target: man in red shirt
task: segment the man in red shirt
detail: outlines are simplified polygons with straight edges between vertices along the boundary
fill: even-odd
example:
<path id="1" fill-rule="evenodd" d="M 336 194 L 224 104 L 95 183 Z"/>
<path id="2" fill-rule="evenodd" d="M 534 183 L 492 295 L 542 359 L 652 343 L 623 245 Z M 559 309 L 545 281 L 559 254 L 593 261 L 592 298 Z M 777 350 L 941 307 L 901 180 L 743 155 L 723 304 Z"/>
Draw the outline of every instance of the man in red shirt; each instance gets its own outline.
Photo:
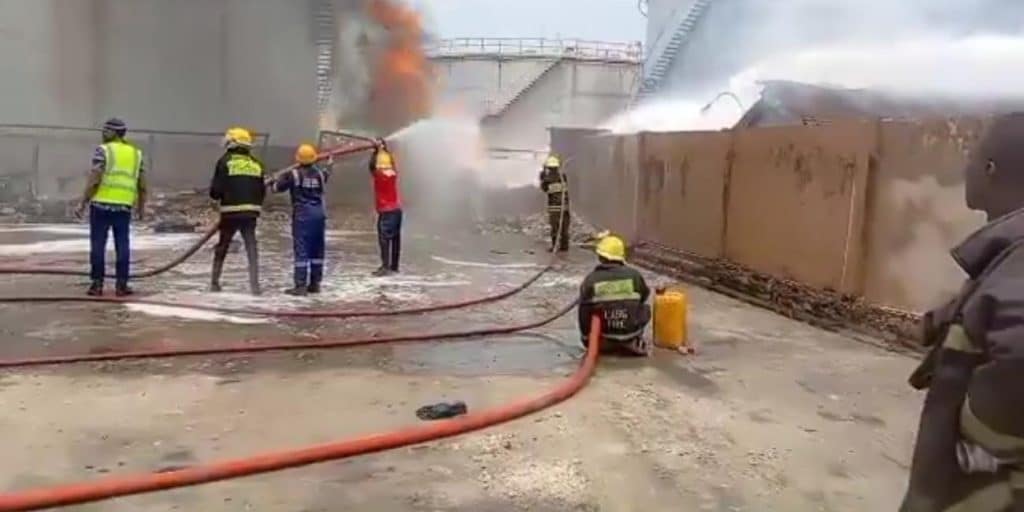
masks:
<path id="1" fill-rule="evenodd" d="M 381 260 L 381 266 L 373 272 L 374 276 L 384 276 L 399 272 L 399 264 L 401 240 L 401 228 L 403 216 L 398 188 L 398 178 L 394 160 L 384 140 L 380 138 L 370 160 L 369 167 L 373 180 L 375 196 L 375 206 L 378 214 L 377 229 Z"/>

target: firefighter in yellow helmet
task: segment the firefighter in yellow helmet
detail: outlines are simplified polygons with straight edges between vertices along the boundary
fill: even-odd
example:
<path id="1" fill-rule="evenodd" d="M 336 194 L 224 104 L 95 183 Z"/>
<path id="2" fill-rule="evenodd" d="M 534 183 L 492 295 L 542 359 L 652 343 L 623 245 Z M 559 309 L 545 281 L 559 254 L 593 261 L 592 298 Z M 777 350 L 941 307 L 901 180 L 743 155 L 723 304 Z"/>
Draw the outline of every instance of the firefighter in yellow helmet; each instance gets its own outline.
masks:
<path id="1" fill-rule="evenodd" d="M 606 234 L 599 239 L 595 251 L 600 262 L 583 281 L 580 291 L 578 310 L 578 324 L 584 346 L 588 344 L 591 315 L 596 314 L 601 316 L 603 333 L 601 351 L 606 352 L 642 356 L 650 355 L 651 345 L 643 333 L 651 318 L 650 309 L 647 302 L 651 292 L 640 272 L 626 264 L 626 243 L 618 236 Z"/>
<path id="2" fill-rule="evenodd" d="M 377 228 L 381 262 L 381 266 L 372 273 L 378 277 L 390 275 L 398 272 L 401 252 L 401 235 L 403 216 L 398 181 L 398 170 L 395 160 L 384 139 L 378 139 L 373 153 L 370 158 L 369 167 L 373 182 L 376 210 L 378 215 Z"/>
<path id="3" fill-rule="evenodd" d="M 279 175 L 271 184 L 273 192 L 289 192 L 293 209 L 292 228 L 294 263 L 294 286 L 284 293 L 297 296 L 319 293 L 324 272 L 326 216 L 324 195 L 331 168 L 331 160 L 327 161 L 325 166 L 316 165 L 321 156 L 312 144 L 302 144 L 297 149 L 295 156 L 295 166 L 290 170 Z"/>
<path id="4" fill-rule="evenodd" d="M 209 193 L 211 198 L 219 202 L 220 219 L 219 226 L 219 240 L 215 248 L 211 277 L 211 290 L 218 293 L 221 289 L 220 278 L 231 241 L 237 231 L 241 233 L 247 253 L 250 292 L 254 295 L 260 295 L 258 255 L 256 228 L 265 195 L 264 165 L 252 155 L 253 136 L 244 128 L 235 127 L 226 131 L 223 142 L 226 151 L 217 162 Z"/>
<path id="5" fill-rule="evenodd" d="M 563 252 L 569 250 L 569 230 L 571 217 L 569 210 L 569 193 L 567 179 L 561 171 L 561 162 L 558 156 L 550 155 L 546 160 L 542 171 L 539 177 L 540 187 L 547 197 L 547 208 L 550 230 L 551 250 Z"/>

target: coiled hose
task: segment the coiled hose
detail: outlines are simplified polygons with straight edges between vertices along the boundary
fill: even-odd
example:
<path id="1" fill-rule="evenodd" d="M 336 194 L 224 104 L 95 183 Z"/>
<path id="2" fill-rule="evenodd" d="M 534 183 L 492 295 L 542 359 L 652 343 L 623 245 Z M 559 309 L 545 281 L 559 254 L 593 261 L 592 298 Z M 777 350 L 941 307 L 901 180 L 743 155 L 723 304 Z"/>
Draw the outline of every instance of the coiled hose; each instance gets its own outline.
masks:
<path id="1" fill-rule="evenodd" d="M 119 497 L 197 485 L 352 457 L 450 437 L 510 421 L 554 405 L 571 397 L 586 385 L 597 364 L 601 333 L 601 321 L 596 315 L 592 318 L 587 352 L 578 369 L 567 379 L 540 395 L 515 401 L 461 417 L 424 425 L 290 450 L 268 453 L 196 466 L 169 472 L 107 478 L 92 481 L 0 494 L 0 512 L 27 511 L 95 502 Z M 446 338 L 503 334 L 533 328 L 553 321 L 574 307 L 574 302 L 547 319 L 520 326 L 493 328 L 462 332 L 296 345 L 269 345 L 262 347 L 239 347 L 142 353 L 132 352 L 72 358 L 12 361 L 0 363 L 0 367 L 19 367 L 109 359 L 186 356 L 190 355 L 312 348 L 341 348 L 375 343 L 425 341 Z"/>

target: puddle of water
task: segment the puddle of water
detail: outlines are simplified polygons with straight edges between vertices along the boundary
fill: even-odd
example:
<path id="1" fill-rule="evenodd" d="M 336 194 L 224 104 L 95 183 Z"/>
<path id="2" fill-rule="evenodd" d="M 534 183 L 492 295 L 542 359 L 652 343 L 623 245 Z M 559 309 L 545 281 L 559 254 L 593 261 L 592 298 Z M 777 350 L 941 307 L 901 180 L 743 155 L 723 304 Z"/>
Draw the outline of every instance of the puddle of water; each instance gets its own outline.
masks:
<path id="1" fill-rule="evenodd" d="M 39 224 L 33 225 L 0 226 L 0 233 L 21 233 L 32 232 L 56 234 L 69 235 L 79 235 L 88 234 L 89 229 L 88 226 L 82 225 Z"/>

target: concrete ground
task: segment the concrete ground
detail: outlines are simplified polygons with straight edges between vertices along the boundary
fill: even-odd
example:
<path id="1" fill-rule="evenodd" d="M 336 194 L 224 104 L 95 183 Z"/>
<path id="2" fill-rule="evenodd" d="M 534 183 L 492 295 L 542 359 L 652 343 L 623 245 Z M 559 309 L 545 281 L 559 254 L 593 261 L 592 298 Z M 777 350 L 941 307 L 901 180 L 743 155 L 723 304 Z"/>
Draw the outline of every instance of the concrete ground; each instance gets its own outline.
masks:
<path id="1" fill-rule="evenodd" d="M 649 360 L 604 359 L 590 385 L 570 401 L 538 414 L 482 432 L 390 452 L 237 480 L 71 508 L 80 511 L 508 511 L 830 511 L 895 510 L 902 495 L 920 398 L 904 383 L 914 361 L 699 289 L 691 288 L 691 337 L 700 347 L 695 358 L 662 351 Z M 534 332 L 489 339 L 226 357 L 87 364 L 0 372 L 1 489 L 12 490 L 127 473 L 148 472 L 339 439 L 418 423 L 414 413 L 420 405 L 457 398 L 477 410 L 545 390 L 573 371 L 581 354 L 573 318 L 567 317 Z M 0 306 L 0 358 L 136 349 L 342 338 L 370 334 L 422 333 L 526 321 L 543 317 L 571 299 L 593 258 L 578 250 L 528 291 L 495 305 L 417 317 L 313 321 L 248 318 L 153 307 L 85 305 Z M 216 296 L 204 293 L 211 254 L 206 250 L 171 274 L 135 285 L 150 298 L 181 302 L 276 307 L 378 308 L 473 297 L 522 282 L 546 260 L 542 245 L 518 235 L 440 237 L 407 233 L 403 274 L 382 279 L 367 277 L 375 265 L 373 234 L 364 228 L 331 231 L 328 283 L 322 299 L 287 299 L 277 291 L 289 284 L 290 254 L 282 229 L 266 226 L 262 233 L 264 281 L 272 293 L 257 300 L 244 295 L 243 253 L 229 256 L 228 293 Z M 66 266 L 85 261 L 84 230 L 74 226 L 0 227 L 0 263 L 29 262 Z M 82 293 L 85 279 L 2 277 L 0 295 Z M 147 264 L 157 264 L 190 241 L 189 235 L 140 235 L 134 240 Z"/>

